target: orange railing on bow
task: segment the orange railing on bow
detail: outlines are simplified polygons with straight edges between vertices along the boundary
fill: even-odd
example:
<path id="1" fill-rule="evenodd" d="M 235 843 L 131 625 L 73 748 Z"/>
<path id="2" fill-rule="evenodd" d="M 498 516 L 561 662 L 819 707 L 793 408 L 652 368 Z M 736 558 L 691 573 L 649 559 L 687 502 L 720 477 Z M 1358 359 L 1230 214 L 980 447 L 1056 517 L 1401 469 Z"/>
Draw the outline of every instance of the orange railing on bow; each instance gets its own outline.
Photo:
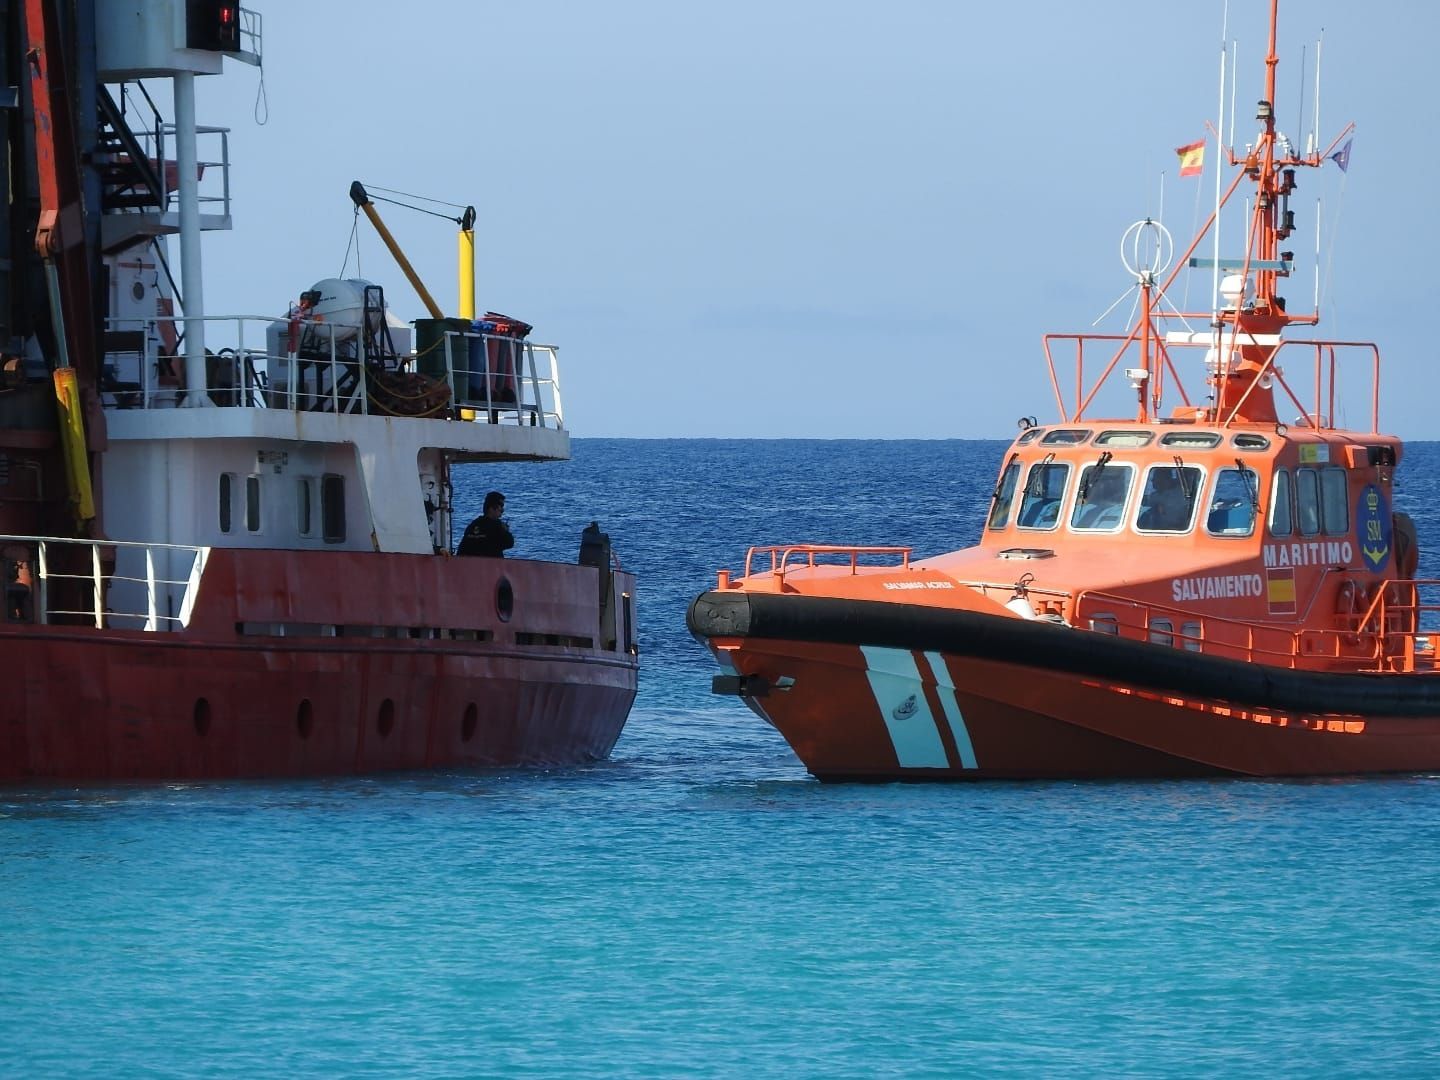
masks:
<path id="1" fill-rule="evenodd" d="M 861 556 L 899 556 L 901 568 L 909 568 L 911 547 L 804 544 L 791 545 L 753 546 L 747 551 L 744 576 L 748 579 L 754 573 L 771 573 L 782 582 L 787 571 L 806 567 L 813 568 L 822 564 L 816 557 L 832 556 L 847 560 L 852 575 L 858 571 Z M 755 564 L 769 555 L 770 568 L 756 568 Z M 831 562 L 824 565 L 844 565 L 844 562 Z M 795 566 L 791 565 L 792 558 L 800 560 Z"/>

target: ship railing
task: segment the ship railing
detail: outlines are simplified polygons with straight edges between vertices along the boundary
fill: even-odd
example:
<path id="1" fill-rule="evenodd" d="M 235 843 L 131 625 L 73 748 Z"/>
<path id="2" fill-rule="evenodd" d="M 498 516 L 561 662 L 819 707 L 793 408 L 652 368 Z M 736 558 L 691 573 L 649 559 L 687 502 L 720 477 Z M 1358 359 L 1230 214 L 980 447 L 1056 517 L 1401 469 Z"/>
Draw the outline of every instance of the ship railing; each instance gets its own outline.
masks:
<path id="1" fill-rule="evenodd" d="M 230 161 L 228 140 L 229 128 L 214 126 L 196 126 L 196 177 L 198 184 L 197 198 L 203 227 L 228 226 L 231 208 Z M 162 122 L 147 93 L 144 98 L 151 106 L 154 122 L 151 127 L 133 129 L 136 140 L 153 168 L 160 187 L 158 198 L 161 214 L 179 215 L 173 204 L 179 188 L 179 166 L 173 155 L 177 128 L 174 124 Z M 128 212 L 137 213 L 154 212 L 137 209 Z M 178 225 L 178 215 L 172 224 Z"/>
<path id="2" fill-rule="evenodd" d="M 364 339 L 364 328 L 355 324 L 316 320 L 280 320 L 267 316 L 208 316 L 191 321 L 180 315 L 112 319 L 107 322 L 100 394 L 107 409 L 158 409 L 178 407 L 193 390 L 187 384 L 183 337 L 188 323 L 202 322 L 207 345 L 204 392 L 217 407 L 435 418 L 480 423 L 563 428 L 557 347 L 510 337 L 479 333 L 449 333 L 419 356 L 408 352 L 408 329 L 387 330 L 388 343 Z M 401 337 L 402 351 L 391 347 L 394 337 Z"/>
<path id="3" fill-rule="evenodd" d="M 1335 627 L 1305 626 L 1306 613 L 1294 624 L 1261 623 L 1148 602 L 1098 590 L 1085 590 L 1076 595 L 1072 610 L 1075 626 L 1124 638 L 1288 668 L 1349 668 L 1359 671 L 1435 672 L 1435 643 L 1440 640 L 1440 604 L 1422 602 L 1423 589 L 1440 585 L 1440 580 L 1387 581 L 1366 604 L 1352 614 L 1335 616 L 1341 624 Z"/>
<path id="4" fill-rule="evenodd" d="M 498 422 L 511 416 L 519 423 L 534 426 L 563 428 L 563 416 L 559 378 L 558 351 L 554 345 L 534 343 L 518 338 L 475 331 L 448 330 L 441 341 L 446 382 L 452 389 L 452 398 L 458 419 Z M 423 372 L 437 361 L 427 361 L 426 351 L 417 352 L 418 369 Z"/>
<path id="5" fill-rule="evenodd" d="M 1368 414 L 1370 434 L 1379 432 L 1380 353 L 1377 345 L 1369 342 L 1332 340 L 1283 339 L 1275 335 L 1236 334 L 1219 331 L 1221 343 L 1215 357 L 1206 355 L 1205 368 L 1211 376 L 1222 366 L 1218 356 L 1229 355 L 1236 344 L 1268 346 L 1266 369 L 1252 386 L 1272 384 L 1296 410 L 1295 426 L 1329 430 L 1349 404 L 1359 404 L 1359 392 L 1342 401 L 1341 361 L 1352 363 L 1358 354 L 1370 368 Z M 1082 423 L 1085 413 L 1118 366 L 1128 373 L 1138 366 L 1124 367 L 1122 361 L 1133 354 L 1138 362 L 1140 343 L 1136 333 L 1126 334 L 1045 334 L 1043 345 L 1053 393 L 1064 423 Z M 1193 331 L 1171 331 L 1157 344 L 1162 372 L 1160 378 L 1170 377 L 1184 405 L 1193 405 L 1171 353 L 1178 349 L 1210 349 L 1215 346 L 1216 330 Z M 1073 343 L 1073 396 L 1067 404 L 1052 344 Z M 1085 371 L 1087 342 L 1102 344 L 1109 355 L 1098 377 L 1087 388 Z M 1308 374 L 1310 401 L 1302 400 L 1298 373 L 1307 369 L 1304 353 L 1309 352 Z M 1243 401 L 1228 415 L 1216 421 L 1223 425 L 1232 422 Z M 1225 372 L 1234 371 L 1235 359 L 1226 363 Z M 1288 376 L 1281 359 L 1291 366 Z M 1205 400 L 1205 392 L 1193 400 Z"/>
<path id="6" fill-rule="evenodd" d="M 909 569 L 912 549 L 908 547 L 805 544 L 789 545 L 753 546 L 747 550 L 744 575 L 748 579 L 754 574 L 772 574 L 782 585 L 787 572 L 804 568 L 811 569 L 824 565 L 848 566 L 851 575 L 859 572 L 862 557 L 899 558 L 899 568 Z"/>
<path id="7" fill-rule="evenodd" d="M 33 536 L 0 536 L 7 572 L 6 619 L 46 625 L 91 626 L 96 629 L 138 629 L 148 631 L 174 631 L 188 626 L 210 548 L 198 546 Z"/>

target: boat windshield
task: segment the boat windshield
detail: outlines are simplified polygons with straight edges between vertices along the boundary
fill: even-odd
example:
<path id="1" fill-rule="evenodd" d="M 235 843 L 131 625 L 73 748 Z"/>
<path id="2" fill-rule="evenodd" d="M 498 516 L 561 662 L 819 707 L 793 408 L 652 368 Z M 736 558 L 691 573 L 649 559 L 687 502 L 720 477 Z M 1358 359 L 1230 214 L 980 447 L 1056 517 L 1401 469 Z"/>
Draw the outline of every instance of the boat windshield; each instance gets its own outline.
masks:
<path id="1" fill-rule="evenodd" d="M 1085 467 L 1081 475 L 1079 489 L 1081 494 L 1077 497 L 1070 521 L 1071 528 L 1080 531 L 1115 530 L 1123 524 L 1125 508 L 1134 477 L 1134 467 L 1127 464 L 1118 464 L 1103 459 L 1099 462 Z"/>
<path id="2" fill-rule="evenodd" d="M 1020 462 L 1012 458 L 1005 469 L 1000 482 L 995 491 L 987 524 L 989 529 L 1002 529 L 1007 523 L 1020 473 Z"/>
<path id="3" fill-rule="evenodd" d="M 1192 526 L 1195 513 L 1196 495 L 1202 482 L 1200 468 L 1193 466 L 1155 466 L 1148 471 L 1136 524 L 1138 530 L 1144 532 L 1187 532 Z"/>
<path id="4" fill-rule="evenodd" d="M 1219 471 L 1207 516 L 1206 529 L 1212 535 L 1231 537 L 1249 536 L 1253 531 L 1257 500 L 1256 495 L 1258 479 L 1251 469 L 1226 468 Z"/>
<path id="5" fill-rule="evenodd" d="M 1061 502 L 1065 491 L 1071 466 L 1065 463 L 1040 462 L 1030 468 L 1017 521 L 1019 528 L 1044 529 L 1054 529 L 1058 525 Z"/>

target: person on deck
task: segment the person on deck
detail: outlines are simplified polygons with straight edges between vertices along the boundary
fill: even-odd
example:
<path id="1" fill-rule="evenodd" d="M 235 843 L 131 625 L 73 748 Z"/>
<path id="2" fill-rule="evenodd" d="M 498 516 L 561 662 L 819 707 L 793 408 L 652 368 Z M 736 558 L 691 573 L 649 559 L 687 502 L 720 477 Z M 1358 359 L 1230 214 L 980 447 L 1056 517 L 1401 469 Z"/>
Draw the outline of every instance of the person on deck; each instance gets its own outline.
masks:
<path id="1" fill-rule="evenodd" d="M 505 551 L 514 546 L 514 539 L 506 521 L 502 519 L 505 503 L 503 493 L 492 491 L 485 496 L 482 515 L 477 517 L 466 529 L 455 553 L 460 556 L 476 556 L 503 557 Z"/>

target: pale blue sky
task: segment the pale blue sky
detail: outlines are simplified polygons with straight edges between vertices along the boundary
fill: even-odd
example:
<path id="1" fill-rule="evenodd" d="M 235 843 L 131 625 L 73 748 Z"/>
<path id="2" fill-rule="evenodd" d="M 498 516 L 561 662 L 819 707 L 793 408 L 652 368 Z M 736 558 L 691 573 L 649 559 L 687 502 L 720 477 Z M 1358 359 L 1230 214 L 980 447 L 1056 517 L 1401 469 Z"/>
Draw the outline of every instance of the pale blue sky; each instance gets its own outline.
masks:
<path id="1" fill-rule="evenodd" d="M 1117 256 L 1123 229 L 1158 209 L 1165 171 L 1165 219 L 1183 245 L 1213 194 L 1213 178 L 1178 180 L 1173 148 L 1201 137 L 1217 110 L 1222 3 L 1046 0 L 1006 5 L 910 0 L 884 5 L 808 0 L 503 4 L 420 0 L 406 8 L 371 0 L 250 1 L 265 17 L 267 125 L 252 120 L 258 73 L 237 65 L 199 83 L 200 122 L 232 127 L 235 232 L 206 238 L 206 305 L 212 313 L 277 313 L 311 283 L 339 273 L 352 226 L 351 179 L 477 206 L 480 222 L 479 305 L 533 322 L 536 338 L 559 344 L 568 427 L 580 436 L 1005 437 L 1022 413 L 1055 418 L 1040 342 L 1042 332 L 1084 330 L 1130 285 Z M 1358 124 L 1350 173 L 1302 171 L 1296 203 L 1301 273 L 1289 290 L 1292 310 L 1310 309 L 1316 195 L 1326 198 L 1323 265 L 1335 250 L 1323 336 L 1378 340 L 1388 373 L 1381 426 L 1410 438 L 1436 438 L 1437 350 L 1425 320 L 1435 303 L 1437 91 L 1431 61 L 1440 13 L 1431 3 L 1288 2 L 1281 8 L 1280 126 L 1299 142 L 1300 51 L 1325 31 L 1321 127 L 1325 143 L 1350 119 Z M 455 307 L 454 226 L 385 205 L 381 212 L 443 307 Z M 1239 41 L 1238 115 L 1246 132 L 1260 91 L 1267 2 L 1232 0 L 1229 35 Z M 363 220 L 362 267 L 406 320 L 424 312 Z M 1208 292 L 1208 279 L 1191 285 L 1192 305 Z M 1307 130 L 1314 80 L 1305 79 Z"/>

